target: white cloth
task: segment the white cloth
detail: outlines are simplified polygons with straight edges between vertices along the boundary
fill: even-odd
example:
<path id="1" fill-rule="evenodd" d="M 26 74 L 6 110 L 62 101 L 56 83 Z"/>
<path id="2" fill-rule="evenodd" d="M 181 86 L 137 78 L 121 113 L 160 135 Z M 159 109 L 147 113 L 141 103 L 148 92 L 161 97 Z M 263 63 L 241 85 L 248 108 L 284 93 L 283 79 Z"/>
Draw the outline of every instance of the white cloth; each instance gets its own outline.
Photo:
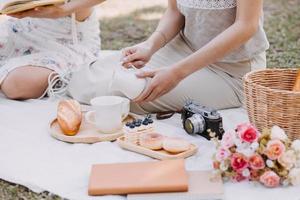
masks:
<path id="1" fill-rule="evenodd" d="M 114 143 L 106 142 L 89 145 L 85 144 L 70 144 L 59 141 L 51 137 L 48 131 L 49 122 L 55 117 L 57 102 L 53 102 L 44 100 L 31 100 L 22 102 L 8 100 L 0 96 L 0 179 L 23 185 L 36 192 L 48 191 L 71 200 L 125 200 L 126 196 L 113 196 L 91 197 L 87 196 L 87 189 L 90 170 L 92 164 L 101 163 L 134 162 L 151 160 L 150 158 L 138 154 L 123 150 Z M 225 200 L 300 200 L 300 187 L 294 187 L 271 189 L 265 188 L 258 184 L 248 183 L 225 183 Z M 191 170 L 212 169 L 211 157 L 214 151 L 214 145 L 200 137 L 194 137 L 187 135 L 181 127 L 180 115 L 177 115 L 172 118 L 164 121 L 160 121 L 156 123 L 156 129 L 163 134 L 183 137 L 194 143 L 199 147 L 199 151 L 195 156 L 191 157 L 186 160 L 186 169 Z M 241 109 L 221 110 L 224 121 L 224 125 L 225 129 L 232 129 L 238 124 L 248 120 L 245 110 Z M 101 55 L 107 55 L 107 53 Z"/>
<path id="2" fill-rule="evenodd" d="M 151 160 L 150 158 L 127 151 L 122 150 L 114 143 L 107 142 L 90 145 L 82 144 L 70 144 L 58 141 L 50 136 L 47 130 L 49 121 L 54 118 L 56 110 L 56 102 L 50 102 L 43 100 L 32 100 L 23 102 L 13 101 L 2 98 L 0 98 L 0 178 L 15 183 L 23 185 L 36 192 L 48 191 L 71 200 L 125 200 L 125 196 L 113 196 L 91 197 L 87 196 L 87 189 L 90 170 L 92 164 L 101 163 L 130 162 Z M 293 187 L 273 189 L 268 189 L 261 186 L 250 183 L 225 183 L 225 200 L 280 200 L 284 199 L 289 200 L 300 200 L 300 195 L 299 193 L 300 187 Z M 182 128 L 179 116 L 178 115 L 173 118 L 162 122 L 157 122 L 157 130 L 165 134 L 183 137 L 193 142 L 199 146 L 199 152 L 194 156 L 186 160 L 186 166 L 188 170 L 211 169 L 211 157 L 214 150 L 213 145 L 209 142 L 199 137 L 193 137 L 186 134 Z M 225 129 L 232 128 L 237 124 L 247 120 L 245 111 L 241 109 L 234 109 L 222 111 Z"/>

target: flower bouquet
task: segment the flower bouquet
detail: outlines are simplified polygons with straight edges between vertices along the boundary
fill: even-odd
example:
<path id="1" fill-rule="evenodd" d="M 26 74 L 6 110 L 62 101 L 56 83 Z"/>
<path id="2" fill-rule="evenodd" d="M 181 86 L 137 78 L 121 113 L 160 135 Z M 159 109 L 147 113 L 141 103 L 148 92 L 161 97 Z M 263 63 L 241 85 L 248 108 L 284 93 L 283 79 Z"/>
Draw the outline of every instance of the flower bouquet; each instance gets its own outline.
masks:
<path id="1" fill-rule="evenodd" d="M 244 180 L 260 182 L 267 187 L 277 187 L 281 185 L 285 186 L 290 185 L 300 185 L 300 140 L 290 141 L 284 131 L 284 130 L 277 126 L 275 126 L 271 129 L 266 129 L 261 133 L 252 125 L 248 123 L 244 123 L 237 126 L 236 130 L 227 131 L 223 136 L 222 140 L 213 139 L 216 145 L 216 153 L 214 154 L 213 161 L 214 168 L 216 173 L 221 175 L 226 180 L 230 180 L 239 182 Z"/>

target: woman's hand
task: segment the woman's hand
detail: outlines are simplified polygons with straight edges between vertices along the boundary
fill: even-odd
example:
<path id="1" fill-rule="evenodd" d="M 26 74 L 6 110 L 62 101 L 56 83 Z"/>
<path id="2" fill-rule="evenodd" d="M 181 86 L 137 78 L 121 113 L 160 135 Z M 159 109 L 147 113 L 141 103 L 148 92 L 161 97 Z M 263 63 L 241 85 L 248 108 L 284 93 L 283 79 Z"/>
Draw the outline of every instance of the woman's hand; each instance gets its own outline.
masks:
<path id="1" fill-rule="evenodd" d="M 137 68 L 141 68 L 145 66 L 146 62 L 147 64 L 151 58 L 153 54 L 153 51 L 151 50 L 151 46 L 147 41 L 138 44 L 131 47 L 128 47 L 124 49 L 123 48 L 122 55 L 123 56 L 121 61 L 123 66 L 127 68 L 128 68 L 132 65 L 133 65 Z"/>
<path id="2" fill-rule="evenodd" d="M 175 68 L 171 68 L 165 69 L 167 68 L 161 68 L 163 69 L 159 69 L 150 71 L 144 71 L 137 74 L 138 79 L 139 78 L 152 78 L 149 85 L 147 87 L 134 101 L 138 103 L 145 102 L 153 101 L 167 93 L 177 86 L 178 84 L 182 79 L 180 75 L 175 71 Z"/>
<path id="3" fill-rule="evenodd" d="M 33 9 L 26 11 L 13 14 L 10 14 L 9 16 L 20 19 L 27 17 L 36 18 L 50 18 L 54 19 L 63 17 L 68 16 L 72 13 L 67 10 L 69 9 L 63 5 L 52 5 L 54 6 L 49 6 L 37 7 Z"/>

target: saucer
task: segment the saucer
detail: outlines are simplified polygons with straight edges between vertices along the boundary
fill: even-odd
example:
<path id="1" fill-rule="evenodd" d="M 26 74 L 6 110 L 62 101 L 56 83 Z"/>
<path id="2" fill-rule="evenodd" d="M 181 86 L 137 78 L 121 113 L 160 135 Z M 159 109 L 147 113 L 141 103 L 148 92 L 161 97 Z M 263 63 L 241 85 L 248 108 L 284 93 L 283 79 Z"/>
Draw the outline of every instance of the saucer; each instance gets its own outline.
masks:
<path id="1" fill-rule="evenodd" d="M 79 132 L 74 136 L 68 136 L 63 133 L 58 123 L 57 119 L 52 120 L 49 126 L 49 131 L 52 137 L 61 141 L 67 142 L 70 143 L 90 143 L 88 144 L 107 141 L 114 141 L 118 138 L 122 136 L 123 136 L 124 133 L 122 129 L 114 133 L 109 134 L 105 133 L 103 133 L 97 129 L 94 125 L 87 122 L 85 118 L 86 113 L 83 113 L 83 118 L 81 126 Z M 124 124 L 129 121 L 133 121 L 136 117 L 130 114 L 123 121 Z"/>

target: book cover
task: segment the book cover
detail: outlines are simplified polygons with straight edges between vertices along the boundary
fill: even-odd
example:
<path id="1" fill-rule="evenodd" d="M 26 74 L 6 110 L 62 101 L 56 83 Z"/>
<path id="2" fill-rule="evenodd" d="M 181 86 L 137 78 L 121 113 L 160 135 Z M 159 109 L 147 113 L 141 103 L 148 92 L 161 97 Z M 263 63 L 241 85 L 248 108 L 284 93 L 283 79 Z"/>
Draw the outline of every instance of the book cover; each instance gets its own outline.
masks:
<path id="1" fill-rule="evenodd" d="M 106 164 L 93 165 L 92 168 L 88 190 L 89 195 L 109 195 L 120 194 L 144 193 L 159 192 L 174 192 L 179 191 L 183 192 L 188 190 L 188 176 L 185 169 L 184 160 L 178 160 L 157 161 L 147 162 L 128 163 Z"/>
<path id="2" fill-rule="evenodd" d="M 219 200 L 223 199 L 223 194 L 224 192 L 223 187 L 223 183 L 221 177 L 213 178 L 212 171 L 188 171 L 189 183 L 189 188 L 188 192 L 163 193 L 143 194 L 129 194 L 127 197 L 128 200 L 183 200 Z"/>

